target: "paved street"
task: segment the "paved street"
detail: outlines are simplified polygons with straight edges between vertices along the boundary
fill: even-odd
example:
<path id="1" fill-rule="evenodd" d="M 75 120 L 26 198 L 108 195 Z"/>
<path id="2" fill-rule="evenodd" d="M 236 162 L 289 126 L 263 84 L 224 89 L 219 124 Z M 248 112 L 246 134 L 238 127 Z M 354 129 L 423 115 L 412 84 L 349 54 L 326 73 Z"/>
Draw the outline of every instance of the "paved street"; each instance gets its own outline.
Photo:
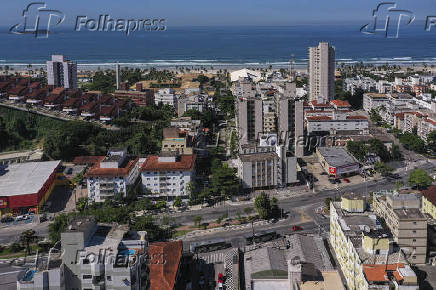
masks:
<path id="1" fill-rule="evenodd" d="M 27 267 L 12 266 L 8 264 L 0 264 L 0 289 L 5 290 L 13 290 L 17 289 L 16 285 L 17 281 L 17 276 L 18 276 L 20 272 L 24 271 Z"/>
<path id="2" fill-rule="evenodd" d="M 361 184 L 351 185 L 345 188 L 340 188 L 337 190 L 329 190 L 316 193 L 310 193 L 292 198 L 279 199 L 279 205 L 288 215 L 286 220 L 282 220 L 276 223 L 272 223 L 264 226 L 255 227 L 255 232 L 267 230 L 271 230 L 283 235 L 292 233 L 291 229 L 293 225 L 299 225 L 303 227 L 303 233 L 308 232 L 327 233 L 329 230 L 329 220 L 321 215 L 315 212 L 316 209 L 323 206 L 325 198 L 339 196 L 343 193 L 348 192 L 353 192 L 365 195 L 378 190 L 392 189 L 395 183 L 383 178 L 376 181 L 372 180 Z M 238 211 L 243 212 L 243 209 L 252 205 L 243 204 L 245 205 L 226 206 L 214 208 L 206 208 L 199 211 L 173 214 L 177 221 L 181 223 L 193 223 L 193 218 L 198 215 L 202 216 L 204 222 L 213 221 L 224 213 L 228 213 L 230 217 L 235 218 Z M 216 232 L 183 239 L 184 245 L 188 250 L 190 244 L 193 242 L 209 241 L 217 239 L 224 239 L 232 243 L 233 247 L 245 246 L 244 236 L 252 233 L 252 227 L 248 225 L 243 229 Z M 411 170 L 398 173 L 402 178 L 402 182 L 406 184 L 408 176 Z M 418 167 L 429 170 L 435 167 L 432 163 L 426 163 Z"/>

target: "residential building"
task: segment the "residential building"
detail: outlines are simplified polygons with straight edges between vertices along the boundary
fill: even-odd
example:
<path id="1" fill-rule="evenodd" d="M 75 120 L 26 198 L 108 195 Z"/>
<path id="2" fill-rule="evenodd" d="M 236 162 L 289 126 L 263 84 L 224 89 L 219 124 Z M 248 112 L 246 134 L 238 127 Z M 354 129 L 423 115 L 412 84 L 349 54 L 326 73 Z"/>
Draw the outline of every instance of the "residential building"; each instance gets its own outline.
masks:
<path id="1" fill-rule="evenodd" d="M 184 155 L 192 155 L 193 153 L 192 140 L 192 136 L 187 135 L 186 132 L 182 132 L 179 128 L 163 128 L 162 152 L 175 151 L 179 154 Z"/>
<path id="2" fill-rule="evenodd" d="M 179 196 L 185 199 L 189 199 L 189 191 L 188 184 L 195 178 L 195 169 L 196 155 L 180 155 L 175 152 L 162 152 L 159 156 L 155 155 L 148 155 L 141 167 L 141 176 L 143 189 L 151 192 L 152 196 L 159 197 L 175 198 Z"/>
<path id="3" fill-rule="evenodd" d="M 369 133 L 369 121 L 367 117 L 358 115 L 350 115 L 342 113 L 332 113 L 331 116 L 326 115 L 314 116 L 305 116 L 306 129 L 307 135 L 328 134 L 333 135 L 340 134 L 344 132 L 355 135 L 365 135 Z"/>
<path id="4" fill-rule="evenodd" d="M 432 185 L 427 189 L 422 191 L 422 205 L 421 209 L 424 214 L 427 214 L 436 220 L 436 186 Z"/>
<path id="5" fill-rule="evenodd" d="M 177 112 L 179 117 L 182 117 L 185 113 L 187 111 L 191 110 L 195 110 L 201 112 L 205 111 L 207 107 L 207 96 L 200 95 L 196 94 L 197 95 L 191 95 L 183 96 L 178 99 L 178 110 Z"/>
<path id="6" fill-rule="evenodd" d="M 108 224 L 97 224 L 93 217 L 75 217 L 69 224 L 66 230 L 61 233 L 61 251 L 53 251 L 48 257 L 48 262 L 44 265 L 37 260 L 36 270 L 28 269 L 25 274 L 18 277 L 17 290 L 32 289 L 63 289 L 67 290 L 82 289 L 130 289 L 135 290 L 146 289 L 150 286 L 149 281 L 148 260 L 148 244 L 146 232 L 140 232 L 130 231 L 128 225 Z"/>
<path id="7" fill-rule="evenodd" d="M 159 89 L 157 93 L 155 93 L 154 98 L 155 104 L 158 105 L 160 104 L 167 105 L 174 107 L 177 111 L 178 105 L 178 100 L 176 95 L 174 89 L 170 88 L 167 88 L 163 89 Z"/>
<path id="8" fill-rule="evenodd" d="M 71 89 L 77 88 L 77 64 L 72 62 L 68 60 L 62 55 L 52 55 L 52 59 L 46 63 L 47 69 L 47 81 L 49 86 L 60 87 Z"/>
<path id="9" fill-rule="evenodd" d="M 359 163 L 345 148 L 341 147 L 317 147 L 316 152 L 319 162 L 327 174 L 336 178 L 358 174 L 360 171 L 360 167 Z"/>
<path id="10" fill-rule="evenodd" d="M 135 183 L 139 175 L 138 157 L 127 156 L 127 148 L 114 148 L 109 150 L 106 156 L 101 156 L 99 162 L 89 169 L 85 176 L 87 184 L 88 194 L 89 199 L 94 202 L 103 202 L 109 198 L 113 198 L 119 195 L 125 197 L 129 186 Z"/>
<path id="11" fill-rule="evenodd" d="M 409 264 L 425 264 L 427 251 L 427 220 L 420 210 L 420 198 L 413 194 L 400 194 L 384 192 L 380 192 L 373 195 L 373 209 L 376 214 L 384 219 L 386 224 L 392 232 L 394 240 L 403 251 Z"/>
<path id="12" fill-rule="evenodd" d="M 353 212 L 350 213 L 345 209 L 341 207 L 341 202 L 330 202 L 330 243 L 347 284 L 348 289 L 355 290 L 378 289 L 418 289 L 417 277 L 400 250 L 392 245 L 394 242 L 389 229 L 383 227 L 381 222 L 375 215 L 370 212 L 357 213 Z"/>
<path id="13" fill-rule="evenodd" d="M 238 176 L 241 178 L 243 187 L 246 188 L 272 188 L 278 186 L 278 164 L 280 159 L 276 152 L 269 151 L 271 152 L 256 152 L 245 154 L 240 154 L 237 163 Z"/>
<path id="14" fill-rule="evenodd" d="M 245 145 L 251 142 L 255 142 L 259 138 L 259 134 L 263 131 L 263 114 L 262 99 L 256 95 L 255 91 L 254 89 L 254 94 L 250 87 L 248 94 L 244 88 L 242 92 L 243 96 L 237 97 L 236 104 L 236 119 L 239 136 L 239 145 Z M 241 84 L 241 87 L 247 87 L 247 84 Z"/>
<path id="15" fill-rule="evenodd" d="M 318 100 L 319 97 L 326 102 L 331 101 L 334 97 L 335 66 L 335 49 L 326 42 L 322 42 L 316 47 L 309 47 L 309 65 L 308 69 L 309 73 L 309 100 Z"/>
<path id="16" fill-rule="evenodd" d="M 304 235 L 296 234 L 285 237 L 286 247 L 279 247 L 265 246 L 247 250 L 244 255 L 244 263 L 245 289 L 250 290 L 263 290 L 267 289 L 288 290 L 307 290 L 311 289 L 338 290 L 345 289 L 342 284 L 339 274 L 334 268 L 331 263 L 322 238 L 318 236 Z"/>
<path id="17" fill-rule="evenodd" d="M 389 101 L 387 94 L 373 93 L 365 93 L 363 96 L 363 108 L 366 112 L 370 112 L 374 109 L 376 109 L 382 106 L 386 106 Z"/>
<path id="18" fill-rule="evenodd" d="M 157 242 L 149 244 L 149 256 L 151 257 L 149 265 L 150 277 L 150 290 L 174 290 L 181 289 L 179 283 L 181 276 L 181 267 L 183 248 L 183 244 L 181 240 L 177 241 L 167 242 Z"/>

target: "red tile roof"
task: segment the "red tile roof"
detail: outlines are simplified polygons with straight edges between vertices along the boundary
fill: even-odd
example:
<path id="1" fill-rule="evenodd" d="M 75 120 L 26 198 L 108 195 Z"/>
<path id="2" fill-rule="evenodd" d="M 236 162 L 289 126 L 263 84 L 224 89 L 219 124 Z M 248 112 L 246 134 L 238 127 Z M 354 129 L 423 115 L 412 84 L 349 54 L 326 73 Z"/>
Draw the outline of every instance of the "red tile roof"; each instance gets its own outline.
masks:
<path id="1" fill-rule="evenodd" d="M 421 191 L 421 192 L 425 198 L 429 201 L 434 205 L 436 206 L 436 186 L 434 185 L 431 186 L 425 190 Z"/>
<path id="2" fill-rule="evenodd" d="M 364 272 L 366 277 L 368 281 L 373 282 L 382 282 L 389 281 L 386 271 L 393 271 L 394 277 L 395 277 L 397 281 L 399 281 L 403 280 L 403 278 L 397 270 L 399 268 L 404 268 L 404 264 L 403 263 L 399 263 L 397 264 L 387 264 L 389 265 L 381 264 L 364 264 L 363 267 Z"/>
<path id="3" fill-rule="evenodd" d="M 426 117 L 425 122 L 430 123 L 431 123 L 431 124 L 436 126 L 436 121 L 429 118 L 427 118 Z"/>
<path id="4" fill-rule="evenodd" d="M 26 88 L 27 87 L 21 86 L 16 86 L 16 87 L 9 90 L 8 93 L 8 94 L 13 95 L 19 95 L 23 93 Z"/>
<path id="5" fill-rule="evenodd" d="M 32 82 L 30 86 L 30 88 L 34 89 L 39 87 L 41 83 L 39 82 Z"/>
<path id="6" fill-rule="evenodd" d="M 172 242 L 161 242 L 151 243 L 149 246 L 149 255 L 151 259 L 149 267 L 150 271 L 150 290 L 173 290 L 176 286 L 176 281 L 182 256 L 183 246 L 182 241 L 174 241 Z"/>
<path id="7" fill-rule="evenodd" d="M 159 156 L 153 155 L 148 156 L 146 160 L 143 164 L 141 168 L 142 171 L 165 171 L 174 170 L 185 171 L 189 171 L 193 170 L 195 165 L 196 155 L 195 154 L 191 155 L 181 155 L 179 161 L 173 162 L 159 162 L 158 160 Z"/>
<path id="8" fill-rule="evenodd" d="M 73 163 L 79 165 L 87 165 L 91 164 L 93 165 L 100 162 L 101 161 L 106 157 L 104 156 L 78 156 L 74 158 Z"/>
<path id="9" fill-rule="evenodd" d="M 332 107 L 332 105 L 328 103 L 324 104 L 319 104 L 317 100 L 312 100 L 311 102 L 312 106 L 317 107 Z"/>
<path id="10" fill-rule="evenodd" d="M 360 115 L 357 115 L 353 116 L 347 116 L 346 119 L 349 120 L 368 120 L 368 118 L 364 116 Z"/>
<path id="11" fill-rule="evenodd" d="M 76 107 L 80 105 L 80 98 L 70 98 L 65 101 L 63 106 L 66 107 Z"/>
<path id="12" fill-rule="evenodd" d="M 134 167 L 138 161 L 140 159 L 138 158 L 137 158 L 129 160 L 125 166 L 120 168 L 101 168 L 100 166 L 100 162 L 106 157 L 102 156 L 104 157 L 98 162 L 86 173 L 86 177 L 93 177 L 108 176 L 112 177 L 119 176 L 127 176 Z"/>
<path id="13" fill-rule="evenodd" d="M 62 94 L 65 90 L 64 88 L 58 87 L 56 88 L 54 88 L 52 92 L 52 94 L 57 95 L 58 95 Z"/>
<path id="14" fill-rule="evenodd" d="M 335 99 L 337 100 L 333 100 L 332 99 L 331 104 L 333 104 L 338 107 L 351 107 L 351 106 L 348 101 L 340 100 Z"/>
<path id="15" fill-rule="evenodd" d="M 309 121 L 328 121 L 332 120 L 332 117 L 328 116 L 309 116 L 305 118 Z"/>

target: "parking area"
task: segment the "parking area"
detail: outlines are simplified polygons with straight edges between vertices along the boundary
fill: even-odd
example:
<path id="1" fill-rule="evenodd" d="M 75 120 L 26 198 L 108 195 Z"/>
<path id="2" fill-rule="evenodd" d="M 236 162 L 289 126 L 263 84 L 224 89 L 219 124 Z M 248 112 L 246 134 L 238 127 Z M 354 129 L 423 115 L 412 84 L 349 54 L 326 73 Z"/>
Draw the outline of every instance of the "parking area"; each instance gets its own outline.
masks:
<path id="1" fill-rule="evenodd" d="M 344 186 L 350 185 L 359 184 L 365 181 L 365 178 L 359 175 L 356 175 L 344 178 L 337 179 L 334 184 L 331 182 L 328 175 L 324 169 L 318 161 L 316 157 L 311 156 L 311 157 L 306 159 L 306 166 L 308 173 L 312 174 L 314 178 L 315 184 L 315 190 L 326 190 L 340 188 Z M 372 176 L 367 176 L 366 181 L 380 177 L 377 174 Z"/>

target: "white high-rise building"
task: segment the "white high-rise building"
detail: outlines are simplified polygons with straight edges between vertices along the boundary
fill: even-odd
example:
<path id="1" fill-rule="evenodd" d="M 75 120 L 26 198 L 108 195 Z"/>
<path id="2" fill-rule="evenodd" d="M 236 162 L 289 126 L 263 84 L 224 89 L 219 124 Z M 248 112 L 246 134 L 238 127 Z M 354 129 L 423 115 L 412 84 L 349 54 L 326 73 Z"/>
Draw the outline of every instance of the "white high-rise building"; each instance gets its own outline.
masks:
<path id="1" fill-rule="evenodd" d="M 120 65 L 118 62 L 116 65 L 116 89 L 119 90 L 120 90 L 121 84 L 121 78 L 120 69 Z"/>
<path id="2" fill-rule="evenodd" d="M 77 64 L 73 62 L 68 60 L 62 55 L 52 55 L 52 59 L 46 63 L 47 67 L 47 75 L 48 85 L 56 87 L 61 87 L 71 89 L 77 88 Z"/>
<path id="3" fill-rule="evenodd" d="M 310 47 L 309 50 L 309 99 L 319 101 L 323 103 L 330 101 L 334 98 L 335 89 L 334 85 L 335 75 L 335 49 L 326 42 L 322 42 L 316 47 Z"/>

